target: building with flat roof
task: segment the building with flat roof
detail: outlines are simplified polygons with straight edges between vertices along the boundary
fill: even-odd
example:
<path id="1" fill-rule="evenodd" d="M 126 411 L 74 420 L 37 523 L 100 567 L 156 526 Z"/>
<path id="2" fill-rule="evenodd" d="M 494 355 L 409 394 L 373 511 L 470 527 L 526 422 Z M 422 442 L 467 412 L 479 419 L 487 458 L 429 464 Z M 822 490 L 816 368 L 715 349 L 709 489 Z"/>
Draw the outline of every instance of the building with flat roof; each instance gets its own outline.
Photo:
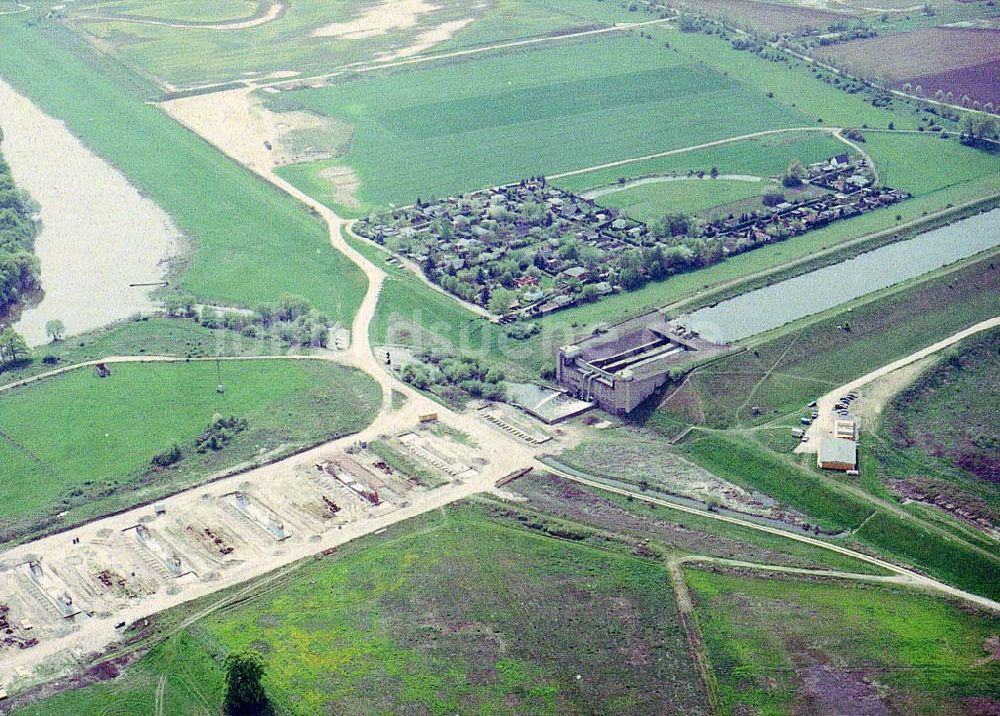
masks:
<path id="1" fill-rule="evenodd" d="M 823 438 L 820 442 L 817 459 L 818 466 L 822 469 L 848 471 L 857 469 L 857 444 L 853 439 L 835 438 Z"/>
<path id="2" fill-rule="evenodd" d="M 594 336 L 578 343 L 561 348 L 558 355 L 557 380 L 562 387 L 581 400 L 595 402 L 605 411 L 617 415 L 630 413 L 669 380 L 669 369 L 679 363 L 695 357 L 704 357 L 724 351 L 726 347 L 703 340 L 698 335 L 670 322 L 658 311 L 598 331 Z"/>

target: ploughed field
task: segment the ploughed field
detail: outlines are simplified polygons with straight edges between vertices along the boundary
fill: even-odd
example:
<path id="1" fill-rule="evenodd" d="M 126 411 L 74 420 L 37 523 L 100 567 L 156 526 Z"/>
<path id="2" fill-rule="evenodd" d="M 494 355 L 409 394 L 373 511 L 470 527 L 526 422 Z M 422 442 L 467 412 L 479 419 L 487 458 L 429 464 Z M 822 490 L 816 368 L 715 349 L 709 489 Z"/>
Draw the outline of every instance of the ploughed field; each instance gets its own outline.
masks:
<path id="1" fill-rule="evenodd" d="M 928 28 L 838 44 L 816 49 L 819 59 L 830 60 L 862 76 L 878 76 L 890 81 L 894 86 L 933 100 L 939 90 L 952 96 L 943 98 L 949 103 L 962 104 L 963 95 L 982 104 L 1000 102 L 1000 84 L 996 81 L 1000 62 L 997 58 L 997 48 L 1000 43 L 1000 30 L 962 28 Z"/>
<path id="2" fill-rule="evenodd" d="M 261 360 L 257 361 L 150 363 L 107 364 L 112 375 L 101 379 L 93 368 L 83 368 L 0 394 L 0 541 L 78 522 L 183 488 L 250 459 L 274 458 L 298 448 L 358 431 L 372 420 L 380 403 L 380 391 L 371 377 L 324 361 Z M 199 452 L 196 441 L 217 417 L 245 420 L 239 429 L 226 428 L 227 437 Z M 152 465 L 153 456 L 168 453 L 176 442 L 182 457 L 168 466 Z M 225 392 L 217 392 L 220 378 Z"/>

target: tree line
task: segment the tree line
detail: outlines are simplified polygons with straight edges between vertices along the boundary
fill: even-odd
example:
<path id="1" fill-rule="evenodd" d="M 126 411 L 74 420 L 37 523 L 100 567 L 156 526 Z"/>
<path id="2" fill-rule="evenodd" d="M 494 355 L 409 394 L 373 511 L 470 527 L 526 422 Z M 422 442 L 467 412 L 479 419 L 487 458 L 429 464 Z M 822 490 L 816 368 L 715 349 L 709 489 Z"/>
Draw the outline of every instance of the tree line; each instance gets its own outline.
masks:
<path id="1" fill-rule="evenodd" d="M 0 316 L 6 315 L 14 305 L 21 302 L 27 294 L 39 288 L 39 263 L 33 252 L 36 227 L 32 217 L 36 209 L 31 199 L 16 186 L 9 166 L 0 153 Z M 4 135 L 0 131 L 0 145 Z"/>

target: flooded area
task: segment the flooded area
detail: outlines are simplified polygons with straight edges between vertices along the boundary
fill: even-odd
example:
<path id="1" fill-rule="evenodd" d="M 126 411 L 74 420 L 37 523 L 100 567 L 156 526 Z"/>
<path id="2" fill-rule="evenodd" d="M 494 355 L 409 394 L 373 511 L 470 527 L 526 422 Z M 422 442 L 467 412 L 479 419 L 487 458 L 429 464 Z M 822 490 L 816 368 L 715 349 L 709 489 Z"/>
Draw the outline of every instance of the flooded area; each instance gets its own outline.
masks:
<path id="1" fill-rule="evenodd" d="M 995 209 L 903 241 L 897 242 L 833 265 L 738 296 L 681 318 L 681 322 L 714 342 L 731 342 L 773 329 L 800 318 L 827 310 L 864 295 L 921 275 L 1000 244 L 1000 209 Z"/>
<path id="2" fill-rule="evenodd" d="M 164 260 L 176 252 L 181 234 L 166 213 L 143 195 L 116 169 L 87 149 L 62 123 L 50 117 L 0 79 L 0 127 L 4 134 L 2 150 L 18 186 L 28 192 L 40 207 L 42 228 L 35 242 L 35 252 L 41 262 L 41 282 L 44 293 L 39 303 L 25 309 L 15 327 L 31 346 L 48 342 L 44 324 L 51 319 L 61 319 L 69 334 L 77 334 L 156 307 L 149 293 L 156 287 L 133 285 L 163 282 L 166 269 Z"/>

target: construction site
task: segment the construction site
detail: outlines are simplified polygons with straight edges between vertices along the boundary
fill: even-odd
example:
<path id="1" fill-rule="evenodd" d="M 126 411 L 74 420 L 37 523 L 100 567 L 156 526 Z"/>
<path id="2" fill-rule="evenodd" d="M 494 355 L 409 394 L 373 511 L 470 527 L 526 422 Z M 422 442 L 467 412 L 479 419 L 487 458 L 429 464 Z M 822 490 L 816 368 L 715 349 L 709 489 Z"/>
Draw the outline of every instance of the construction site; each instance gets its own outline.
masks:
<path id="1" fill-rule="evenodd" d="M 443 505 L 456 499 L 453 490 L 480 492 L 483 478 L 493 485 L 506 466 L 491 463 L 471 438 L 429 416 L 409 429 L 340 442 L 338 450 L 304 452 L 293 468 L 271 476 L 263 470 L 239 475 L 7 551 L 0 564 L 0 689 L 23 685 L 38 677 L 34 667 L 43 662 L 65 669 L 86 655 L 80 644 L 110 642 L 129 625 L 153 613 L 320 552 L 402 518 L 440 500 Z"/>
<path id="2" fill-rule="evenodd" d="M 630 413 L 668 381 L 671 368 L 724 352 L 728 347 L 702 339 L 697 333 L 669 320 L 662 312 L 657 311 L 621 323 L 604 330 L 600 330 L 587 340 L 561 348 L 558 356 L 557 381 L 569 392 L 581 400 L 595 403 L 609 414 L 622 415 Z"/>

